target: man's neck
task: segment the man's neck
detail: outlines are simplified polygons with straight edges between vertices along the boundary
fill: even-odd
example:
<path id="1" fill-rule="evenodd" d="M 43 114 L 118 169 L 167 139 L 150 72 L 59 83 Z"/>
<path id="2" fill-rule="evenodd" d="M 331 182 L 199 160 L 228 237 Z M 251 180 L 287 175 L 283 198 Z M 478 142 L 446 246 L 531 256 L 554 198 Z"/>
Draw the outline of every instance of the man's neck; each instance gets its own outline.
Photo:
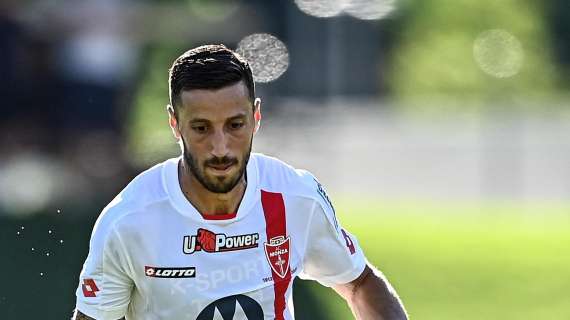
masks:
<path id="1" fill-rule="evenodd" d="M 181 159 L 178 167 L 180 187 L 187 200 L 203 215 L 218 215 L 236 213 L 240 203 L 245 193 L 246 184 L 245 173 L 244 175 L 233 189 L 227 193 L 215 193 L 208 190 L 202 185 L 190 171 L 182 159 Z"/>

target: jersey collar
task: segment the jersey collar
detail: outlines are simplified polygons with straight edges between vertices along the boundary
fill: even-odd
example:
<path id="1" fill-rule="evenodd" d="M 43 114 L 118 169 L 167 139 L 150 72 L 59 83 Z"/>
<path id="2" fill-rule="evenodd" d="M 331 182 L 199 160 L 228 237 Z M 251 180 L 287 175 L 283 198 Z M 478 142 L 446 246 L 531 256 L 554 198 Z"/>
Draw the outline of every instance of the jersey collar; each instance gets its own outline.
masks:
<path id="1" fill-rule="evenodd" d="M 259 193 L 258 186 L 258 170 L 256 158 L 252 152 L 246 168 L 247 180 L 247 184 L 245 192 L 236 214 L 234 218 L 223 220 L 217 220 L 205 219 L 191 203 L 186 198 L 181 190 L 178 175 L 178 163 L 182 157 L 173 158 L 166 161 L 163 168 L 163 185 L 169 196 L 170 202 L 177 211 L 183 215 L 203 223 L 214 224 L 227 224 L 239 220 L 249 213 L 251 208 L 256 202 Z"/>

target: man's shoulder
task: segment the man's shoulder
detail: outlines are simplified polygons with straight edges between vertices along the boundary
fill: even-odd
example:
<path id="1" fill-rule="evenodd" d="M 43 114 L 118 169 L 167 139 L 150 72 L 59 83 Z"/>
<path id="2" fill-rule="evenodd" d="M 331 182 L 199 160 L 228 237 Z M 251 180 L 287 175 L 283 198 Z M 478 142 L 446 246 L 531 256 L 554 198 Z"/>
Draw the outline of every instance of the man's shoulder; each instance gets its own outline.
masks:
<path id="1" fill-rule="evenodd" d="M 266 191 L 309 197 L 314 197 L 318 188 L 318 182 L 314 175 L 310 172 L 304 169 L 298 169 L 287 163 L 277 158 L 257 153 L 254 156 L 259 174 L 259 182 L 260 188 Z"/>
<path id="2" fill-rule="evenodd" d="M 142 203 L 152 201 L 158 198 L 164 198 L 167 194 L 165 184 L 165 170 L 176 168 L 177 164 L 178 158 L 172 158 L 157 164 L 139 174 L 120 192 L 124 197 Z"/>
<path id="3" fill-rule="evenodd" d="M 140 173 L 103 209 L 99 217 L 98 222 L 106 225 L 116 223 L 125 216 L 145 211 L 146 208 L 158 202 L 162 202 L 169 197 L 164 185 L 164 175 L 163 171 L 169 166 L 176 165 L 172 163 L 177 159 L 169 159 L 150 168 Z"/>
<path id="4" fill-rule="evenodd" d="M 303 169 L 297 169 L 290 165 L 276 158 L 267 156 L 260 154 L 255 154 L 255 160 L 258 167 L 259 175 L 259 185 L 260 189 L 270 192 L 280 193 L 291 199 L 295 199 L 295 202 L 299 201 L 303 202 L 308 201 L 319 204 L 327 214 L 328 218 L 336 224 L 335 211 L 331 201 L 323 186 L 311 172 Z"/>

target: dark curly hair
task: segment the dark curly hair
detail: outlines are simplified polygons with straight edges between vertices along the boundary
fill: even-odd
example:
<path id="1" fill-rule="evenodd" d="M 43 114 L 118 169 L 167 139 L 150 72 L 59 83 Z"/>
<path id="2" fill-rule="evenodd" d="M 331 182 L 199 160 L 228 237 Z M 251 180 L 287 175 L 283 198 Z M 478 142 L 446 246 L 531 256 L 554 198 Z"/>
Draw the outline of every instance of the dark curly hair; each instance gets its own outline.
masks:
<path id="1" fill-rule="evenodd" d="M 169 91 L 170 103 L 176 110 L 180 104 L 180 95 L 183 90 L 202 89 L 219 89 L 236 83 L 243 80 L 249 92 L 249 98 L 253 104 L 255 97 L 255 87 L 251 69 L 247 61 L 237 53 L 229 49 L 220 43 L 219 45 L 204 45 L 187 51 L 176 59 L 169 71 Z"/>

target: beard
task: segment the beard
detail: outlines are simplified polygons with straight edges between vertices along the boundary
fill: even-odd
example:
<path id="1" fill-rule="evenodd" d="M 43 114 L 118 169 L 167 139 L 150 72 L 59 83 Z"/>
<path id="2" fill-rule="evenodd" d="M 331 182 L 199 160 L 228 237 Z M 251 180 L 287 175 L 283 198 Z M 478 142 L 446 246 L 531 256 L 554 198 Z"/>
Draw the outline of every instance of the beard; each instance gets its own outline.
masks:
<path id="1" fill-rule="evenodd" d="M 239 183 L 245 172 L 252 148 L 252 143 L 253 139 L 251 139 L 249 147 L 242 160 L 241 161 L 234 157 L 213 157 L 206 160 L 200 165 L 187 146 L 183 138 L 182 137 L 183 147 L 183 160 L 189 169 L 190 173 L 196 178 L 201 185 L 209 191 L 214 193 L 221 194 L 228 193 Z M 239 167 L 238 172 L 232 176 L 222 177 L 214 177 L 207 175 L 205 168 L 211 165 L 238 165 Z"/>

